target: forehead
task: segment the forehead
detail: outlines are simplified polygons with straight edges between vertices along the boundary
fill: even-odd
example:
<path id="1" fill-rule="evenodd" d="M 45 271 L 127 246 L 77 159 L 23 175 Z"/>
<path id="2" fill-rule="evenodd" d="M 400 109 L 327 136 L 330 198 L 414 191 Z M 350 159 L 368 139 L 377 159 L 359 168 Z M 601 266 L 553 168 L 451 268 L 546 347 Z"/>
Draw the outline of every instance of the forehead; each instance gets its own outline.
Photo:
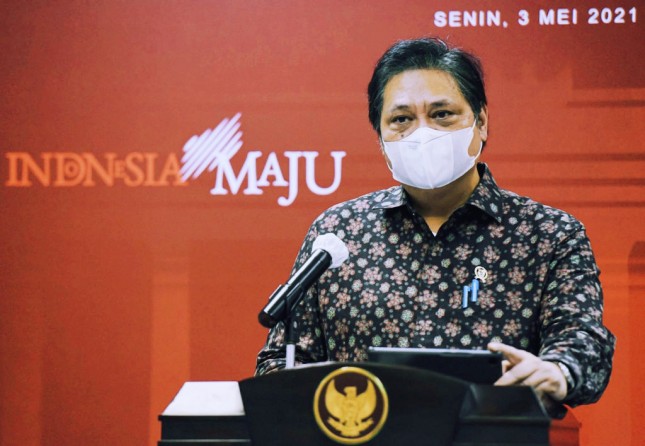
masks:
<path id="1" fill-rule="evenodd" d="M 423 104 L 440 102 L 459 103 L 467 103 L 456 82 L 452 75 L 440 70 L 417 69 L 413 70 L 407 70 L 392 77 L 387 83 L 384 90 L 383 101 L 383 110 L 386 111 L 393 107 L 402 106 L 411 106 Z"/>

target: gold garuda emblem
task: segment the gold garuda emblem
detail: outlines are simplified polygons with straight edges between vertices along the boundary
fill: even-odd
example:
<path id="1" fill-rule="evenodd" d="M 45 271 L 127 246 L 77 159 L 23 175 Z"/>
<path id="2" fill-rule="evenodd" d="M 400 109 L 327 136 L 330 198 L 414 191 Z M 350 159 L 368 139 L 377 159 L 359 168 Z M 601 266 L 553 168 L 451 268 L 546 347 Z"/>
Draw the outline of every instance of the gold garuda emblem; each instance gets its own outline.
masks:
<path id="1" fill-rule="evenodd" d="M 356 367 L 342 367 L 327 375 L 320 383 L 316 391 L 314 399 L 314 413 L 317 424 L 328 437 L 341 444 L 361 444 L 370 440 L 379 433 L 387 418 L 388 412 L 388 396 L 380 380 L 373 374 L 363 369 Z"/>

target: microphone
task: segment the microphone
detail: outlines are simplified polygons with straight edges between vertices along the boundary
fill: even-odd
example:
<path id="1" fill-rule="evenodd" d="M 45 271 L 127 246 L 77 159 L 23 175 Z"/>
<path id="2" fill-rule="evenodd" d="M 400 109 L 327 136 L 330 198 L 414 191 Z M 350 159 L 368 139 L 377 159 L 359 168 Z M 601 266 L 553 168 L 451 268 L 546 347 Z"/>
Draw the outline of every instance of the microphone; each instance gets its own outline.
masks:
<path id="1" fill-rule="evenodd" d="M 270 328 L 286 318 L 292 309 L 315 281 L 329 268 L 337 268 L 348 258 L 349 252 L 345 244 L 335 235 L 330 233 L 318 236 L 314 241 L 311 254 L 307 261 L 292 275 L 286 284 L 280 284 L 270 297 L 269 302 L 259 314 L 258 319 L 263 326 Z"/>

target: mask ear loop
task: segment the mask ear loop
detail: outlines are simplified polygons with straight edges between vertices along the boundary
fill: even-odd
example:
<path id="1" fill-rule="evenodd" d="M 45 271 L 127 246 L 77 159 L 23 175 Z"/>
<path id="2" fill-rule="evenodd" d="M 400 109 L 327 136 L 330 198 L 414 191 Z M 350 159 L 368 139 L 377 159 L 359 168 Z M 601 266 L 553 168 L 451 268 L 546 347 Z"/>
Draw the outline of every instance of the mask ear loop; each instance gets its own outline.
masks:
<path id="1" fill-rule="evenodd" d="M 476 157 L 478 157 L 481 155 L 483 148 L 484 142 L 486 142 L 481 139 L 481 132 L 479 132 L 480 142 L 480 147 L 477 154 L 476 153 Z M 475 124 L 475 127 L 479 120 L 479 118 L 475 118 L 475 121 L 474 126 Z"/>
<path id="2" fill-rule="evenodd" d="M 476 158 L 481 155 L 483 147 L 483 142 L 480 137 L 480 146 L 478 152 L 473 156 L 470 158 Z M 473 131 L 473 136 L 474 134 L 474 130 L 479 120 L 479 118 L 477 117 L 475 117 L 474 122 L 472 127 L 471 127 Z"/>
<path id="3" fill-rule="evenodd" d="M 480 149 L 477 156 L 479 156 L 481 153 L 483 149 L 483 147 L 486 142 L 485 140 L 481 140 L 481 129 L 480 131 L 480 141 L 481 141 L 480 145 Z M 473 125 L 474 127 L 476 126 L 478 122 L 482 122 L 483 125 L 483 123 L 478 116 L 475 116 L 475 120 Z"/>
<path id="4" fill-rule="evenodd" d="M 379 137 L 379 141 L 382 154 L 386 162 L 386 166 L 387 166 L 391 173 L 393 173 L 393 169 L 389 158 L 385 149 L 385 145 L 383 140 L 382 137 Z"/>
<path id="5" fill-rule="evenodd" d="M 483 141 L 480 140 L 480 147 L 476 155 L 474 155 L 474 158 L 476 158 L 480 156 L 482 152 L 483 146 Z"/>

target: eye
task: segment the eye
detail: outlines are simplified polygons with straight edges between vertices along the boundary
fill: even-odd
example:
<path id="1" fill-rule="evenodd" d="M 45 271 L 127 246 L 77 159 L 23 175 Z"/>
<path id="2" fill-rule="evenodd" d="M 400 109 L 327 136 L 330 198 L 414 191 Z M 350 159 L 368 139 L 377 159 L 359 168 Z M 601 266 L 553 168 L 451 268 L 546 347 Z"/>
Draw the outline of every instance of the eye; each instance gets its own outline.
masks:
<path id="1" fill-rule="evenodd" d="M 433 113 L 432 118 L 441 120 L 449 118 L 454 115 L 451 111 L 447 110 L 440 110 Z"/>
<path id="2" fill-rule="evenodd" d="M 397 124 L 404 124 L 410 121 L 410 118 L 407 116 L 401 115 L 397 115 L 399 116 L 394 116 L 391 120 L 392 123 Z"/>

